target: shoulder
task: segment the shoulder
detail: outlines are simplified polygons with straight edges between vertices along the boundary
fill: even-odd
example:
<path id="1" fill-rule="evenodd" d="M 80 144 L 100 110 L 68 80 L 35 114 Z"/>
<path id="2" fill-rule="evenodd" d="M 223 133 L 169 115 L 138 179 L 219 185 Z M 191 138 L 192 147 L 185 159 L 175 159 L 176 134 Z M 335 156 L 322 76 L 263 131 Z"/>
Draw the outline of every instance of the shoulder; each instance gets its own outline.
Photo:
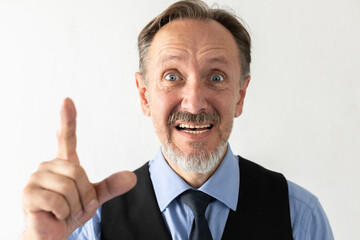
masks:
<path id="1" fill-rule="evenodd" d="M 333 239 L 331 228 L 327 217 L 317 197 L 310 192 L 304 188 L 288 180 L 287 179 L 288 186 L 290 211 L 292 227 L 293 231 L 294 239 Z"/>
<path id="2" fill-rule="evenodd" d="M 298 207 L 300 207 L 309 211 L 311 211 L 317 206 L 318 202 L 319 202 L 317 197 L 310 192 L 304 188 L 288 180 L 287 180 L 289 195 L 289 201 L 290 201 Z"/>

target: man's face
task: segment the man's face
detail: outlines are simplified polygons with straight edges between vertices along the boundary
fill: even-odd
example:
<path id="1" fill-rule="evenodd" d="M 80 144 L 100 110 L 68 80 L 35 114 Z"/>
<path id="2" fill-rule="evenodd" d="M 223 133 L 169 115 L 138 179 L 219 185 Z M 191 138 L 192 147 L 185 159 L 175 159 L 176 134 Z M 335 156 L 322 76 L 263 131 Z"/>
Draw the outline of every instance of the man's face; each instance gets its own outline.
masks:
<path id="1" fill-rule="evenodd" d="M 233 118 L 241 115 L 245 93 L 249 80 L 248 78 L 241 88 L 240 84 L 241 74 L 238 50 L 234 39 L 229 31 L 217 22 L 187 19 L 173 21 L 161 28 L 154 38 L 149 50 L 149 57 L 147 65 L 147 82 L 146 87 L 141 75 L 137 73 L 137 82 L 144 114 L 152 117 L 156 132 L 163 147 L 163 151 L 166 159 L 171 158 L 170 154 L 165 149 L 177 152 L 177 156 L 189 157 L 194 157 L 220 151 L 220 161 L 226 150 L 226 144 L 232 128 Z M 204 113 L 206 114 L 197 119 L 196 117 Z M 173 121 L 168 122 L 171 115 Z M 183 113 L 190 115 L 185 117 Z"/>

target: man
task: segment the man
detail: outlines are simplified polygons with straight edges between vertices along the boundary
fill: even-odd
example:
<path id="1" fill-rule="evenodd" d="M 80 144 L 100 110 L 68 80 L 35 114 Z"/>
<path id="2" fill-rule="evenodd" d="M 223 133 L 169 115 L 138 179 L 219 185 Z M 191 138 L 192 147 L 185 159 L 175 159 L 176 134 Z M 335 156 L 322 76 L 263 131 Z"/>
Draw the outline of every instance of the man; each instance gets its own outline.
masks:
<path id="1" fill-rule="evenodd" d="M 247 88 L 250 80 L 250 37 L 243 25 L 232 14 L 222 10 L 212 10 L 199 0 L 177 2 L 168 8 L 145 27 L 139 36 L 140 72 L 135 75 L 143 114 L 152 118 L 156 133 L 161 143 L 161 149 L 154 159 L 133 173 L 129 172 L 116 173 L 98 184 L 90 183 L 76 155 L 76 109 L 70 98 L 65 100 L 61 109 L 61 124 L 58 134 L 58 153 L 56 159 L 41 164 L 37 172 L 33 174 L 24 190 L 23 202 L 27 225 L 22 239 L 200 239 L 299 239 L 334 239 L 327 218 L 316 197 L 300 187 L 288 181 L 280 174 L 272 172 L 233 154 L 228 141 L 234 118 L 241 115 Z"/>

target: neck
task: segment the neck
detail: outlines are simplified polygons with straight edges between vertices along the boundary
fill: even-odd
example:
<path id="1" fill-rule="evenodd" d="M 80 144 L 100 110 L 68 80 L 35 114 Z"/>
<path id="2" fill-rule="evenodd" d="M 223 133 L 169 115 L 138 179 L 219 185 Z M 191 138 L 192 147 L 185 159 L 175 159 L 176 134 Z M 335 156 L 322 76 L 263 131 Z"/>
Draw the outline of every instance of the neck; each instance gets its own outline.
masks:
<path id="1" fill-rule="evenodd" d="M 210 171 L 206 173 L 202 173 L 190 172 L 183 170 L 182 168 L 175 164 L 170 160 L 168 158 L 163 151 L 163 155 L 166 161 L 175 173 L 179 175 L 184 181 L 192 187 L 194 188 L 198 188 L 202 186 L 216 171 L 218 167 L 221 163 L 227 151 L 227 147 L 226 147 L 221 159 L 216 167 Z"/>

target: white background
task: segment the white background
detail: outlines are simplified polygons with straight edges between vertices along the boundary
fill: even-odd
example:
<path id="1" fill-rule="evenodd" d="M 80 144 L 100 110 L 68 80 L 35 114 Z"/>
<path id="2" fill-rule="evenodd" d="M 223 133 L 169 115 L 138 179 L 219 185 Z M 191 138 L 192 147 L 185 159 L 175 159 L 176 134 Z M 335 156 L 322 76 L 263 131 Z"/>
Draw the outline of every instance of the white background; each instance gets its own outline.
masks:
<path id="1" fill-rule="evenodd" d="M 62 100 L 68 96 L 74 99 L 78 112 L 78 152 L 83 165 L 92 181 L 99 181 L 116 171 L 127 169 L 133 170 L 152 158 L 158 149 L 159 144 L 153 130 L 151 119 L 142 116 L 134 78 L 138 65 L 136 42 L 137 35 L 146 24 L 173 1 L 149 1 L 39 0 L 0 0 L 0 151 L 1 157 L 0 180 L 1 198 L 0 239 L 16 239 L 23 230 L 25 225 L 21 205 L 21 192 L 31 174 L 40 162 L 53 159 L 56 153 L 56 132 L 59 122 L 59 108 Z M 219 7 L 230 7 L 247 22 L 253 41 L 252 79 L 248 91 L 243 115 L 236 120 L 230 141 L 233 151 L 266 167 L 283 173 L 286 177 L 313 192 L 320 200 L 329 218 L 336 239 L 359 240 L 360 194 L 359 160 L 360 152 L 360 95 L 360 2 L 356 0 L 283 0 L 268 1 L 240 0 L 218 0 Z"/>

